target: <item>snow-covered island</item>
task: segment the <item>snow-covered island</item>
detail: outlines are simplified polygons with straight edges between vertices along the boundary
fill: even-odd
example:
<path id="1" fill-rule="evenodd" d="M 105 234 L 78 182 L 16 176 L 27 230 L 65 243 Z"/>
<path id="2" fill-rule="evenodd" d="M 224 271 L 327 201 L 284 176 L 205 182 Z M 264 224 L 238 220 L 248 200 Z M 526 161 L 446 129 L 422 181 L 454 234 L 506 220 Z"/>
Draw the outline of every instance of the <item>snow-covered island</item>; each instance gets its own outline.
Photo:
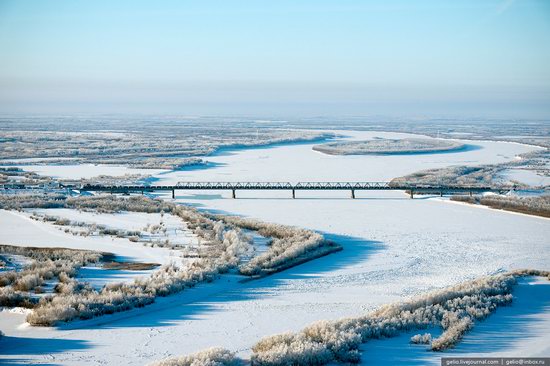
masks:
<path id="1" fill-rule="evenodd" d="M 458 151 L 464 149 L 466 145 L 457 141 L 437 139 L 417 138 L 391 139 L 378 138 L 364 141 L 355 141 L 333 142 L 313 146 L 313 150 L 332 155 L 376 155 L 407 154 L 432 153 Z"/>

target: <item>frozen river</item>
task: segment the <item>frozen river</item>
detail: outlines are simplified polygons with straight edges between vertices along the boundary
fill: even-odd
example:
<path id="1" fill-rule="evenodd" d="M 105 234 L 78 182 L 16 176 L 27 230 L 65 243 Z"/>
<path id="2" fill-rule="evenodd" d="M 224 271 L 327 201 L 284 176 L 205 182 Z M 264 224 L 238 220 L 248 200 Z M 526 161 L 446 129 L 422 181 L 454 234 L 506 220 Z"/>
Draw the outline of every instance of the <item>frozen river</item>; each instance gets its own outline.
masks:
<path id="1" fill-rule="evenodd" d="M 205 170 L 180 171 L 157 174 L 159 184 L 175 183 L 181 180 L 200 181 L 287 181 L 291 182 L 304 181 L 385 181 L 421 170 L 456 165 L 473 165 L 499 163 L 510 161 L 520 154 L 540 148 L 505 142 L 473 141 L 463 141 L 467 146 L 463 151 L 432 154 L 413 154 L 380 156 L 374 155 L 350 155 L 344 156 L 328 155 L 312 150 L 313 144 L 300 144 L 224 152 L 208 158 L 213 163 L 213 167 Z M 342 140 L 363 140 L 377 138 L 405 138 L 418 136 L 407 134 L 376 132 L 334 131 L 348 137 Z"/>
<path id="2" fill-rule="evenodd" d="M 216 284 L 192 290 L 143 310 L 102 318 L 101 325 L 88 325 L 81 329 L 61 330 L 18 328 L 10 325 L 11 336 L 20 337 L 55 338 L 68 347 L 53 356 L 57 363 L 91 364 L 108 363 L 140 364 L 170 355 L 187 353 L 211 346 L 221 346 L 247 355 L 250 346 L 263 336 L 302 328 L 313 321 L 361 314 L 382 304 L 483 275 L 516 268 L 550 269 L 550 220 L 454 203 L 435 197 L 426 197 L 410 200 L 403 192 L 358 192 L 356 201 L 349 199 L 349 192 L 297 192 L 298 199 L 292 200 L 290 192 L 280 191 L 258 192 L 248 191 L 238 192 L 239 200 L 230 199 L 230 192 L 193 192 L 177 191 L 177 201 L 213 211 L 240 215 L 317 230 L 344 246 L 343 251 L 263 279 L 240 285 L 232 283 L 224 287 L 223 278 Z M 214 164 L 208 169 L 157 173 L 155 184 L 171 184 L 182 181 L 385 181 L 420 170 L 455 165 L 474 165 L 511 161 L 519 154 L 531 151 L 536 147 L 501 142 L 464 141 L 473 146 L 465 151 L 433 154 L 382 156 L 330 156 L 311 150 L 312 144 L 299 144 L 225 152 L 208 158 Z M 353 139 L 411 137 L 405 134 L 339 131 Z M 17 358 L 50 361 L 51 352 L 22 351 L 13 353 Z M 531 332 L 533 342 L 544 340 L 545 335 L 539 324 L 526 323 L 524 331 Z M 513 345 L 509 341 L 487 350 L 476 349 L 483 352 L 503 352 Z M 439 364 L 438 354 L 423 361 Z M 541 314 L 540 321 L 550 324 L 549 316 Z M 472 350 L 459 345 L 456 352 Z M 76 166 L 69 174 L 79 175 Z M 543 303 L 546 314 L 550 303 Z M 529 343 L 521 350 L 531 350 Z"/>

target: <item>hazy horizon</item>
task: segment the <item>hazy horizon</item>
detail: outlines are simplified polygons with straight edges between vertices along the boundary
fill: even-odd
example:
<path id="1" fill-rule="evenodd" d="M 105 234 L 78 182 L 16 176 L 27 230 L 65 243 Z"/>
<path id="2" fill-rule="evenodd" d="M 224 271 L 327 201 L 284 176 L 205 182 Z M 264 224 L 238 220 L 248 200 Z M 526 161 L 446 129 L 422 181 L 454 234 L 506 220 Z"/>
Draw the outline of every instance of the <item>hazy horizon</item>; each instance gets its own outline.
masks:
<path id="1" fill-rule="evenodd" d="M 291 1 L 161 1 L 153 3 L 142 1 L 111 2 L 107 1 L 21 1 L 1 0 L 0 5 L 0 46 L 4 53 L 0 60 L 0 114 L 79 114 L 164 114 L 272 116 L 430 115 L 483 116 L 502 118 L 550 118 L 550 3 L 538 0 L 428 1 L 411 2 L 394 0 L 382 3 L 371 1 L 304 1 L 297 4 Z"/>

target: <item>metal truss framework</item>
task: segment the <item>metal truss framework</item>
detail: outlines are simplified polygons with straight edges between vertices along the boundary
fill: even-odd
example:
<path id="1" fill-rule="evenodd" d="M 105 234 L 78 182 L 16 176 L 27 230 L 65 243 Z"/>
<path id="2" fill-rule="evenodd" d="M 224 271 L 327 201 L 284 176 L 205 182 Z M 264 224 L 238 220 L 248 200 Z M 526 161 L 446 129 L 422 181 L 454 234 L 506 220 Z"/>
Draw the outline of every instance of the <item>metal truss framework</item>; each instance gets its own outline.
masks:
<path id="1" fill-rule="evenodd" d="M 76 189 L 83 191 L 105 191 L 115 193 L 121 193 L 163 191 L 172 191 L 172 195 L 175 196 L 175 190 L 231 190 L 234 199 L 236 190 L 291 190 L 294 199 L 296 190 L 350 190 L 353 198 L 355 198 L 355 190 L 395 190 L 408 191 L 412 198 L 414 193 L 431 192 L 440 194 L 465 192 L 469 193 L 490 192 L 506 192 L 512 188 L 484 186 L 442 185 L 408 184 L 393 184 L 389 182 L 300 182 L 293 184 L 289 182 L 179 182 L 175 185 L 85 185 Z"/>

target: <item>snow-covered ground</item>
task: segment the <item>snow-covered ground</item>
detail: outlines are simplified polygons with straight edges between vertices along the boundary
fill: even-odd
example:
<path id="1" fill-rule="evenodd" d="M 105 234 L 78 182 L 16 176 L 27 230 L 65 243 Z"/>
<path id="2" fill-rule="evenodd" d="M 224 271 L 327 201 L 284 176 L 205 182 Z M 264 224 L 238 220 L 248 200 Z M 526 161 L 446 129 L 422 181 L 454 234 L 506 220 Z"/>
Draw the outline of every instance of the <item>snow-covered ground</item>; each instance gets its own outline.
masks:
<path id="1" fill-rule="evenodd" d="M 146 308 L 74 324 L 67 328 L 32 328 L 21 326 L 24 316 L 11 313 L 0 313 L 0 327 L 6 334 L 5 347 L 0 349 L 0 360 L 62 364 L 142 364 L 171 355 L 184 354 L 212 346 L 222 346 L 246 356 L 251 345 L 264 336 L 302 328 L 313 321 L 361 314 L 382 304 L 498 271 L 517 268 L 550 269 L 550 220 L 505 212 L 449 203 L 445 199 L 422 197 L 411 200 L 402 192 L 358 192 L 356 201 L 349 199 L 349 192 L 297 192 L 298 199 L 292 200 L 290 192 L 237 191 L 238 200 L 229 199 L 230 192 L 192 192 L 178 191 L 177 200 L 204 209 L 247 216 L 278 223 L 294 225 L 320 231 L 343 246 L 344 250 L 263 279 L 240 284 L 230 276 L 165 299 Z M 384 181 L 420 170 L 455 165 L 470 165 L 505 162 L 537 148 L 513 143 L 467 141 L 477 147 L 462 152 L 398 156 L 329 156 L 311 150 L 313 143 L 245 150 L 213 156 L 208 159 L 217 164 L 209 169 L 171 172 L 156 175 L 158 185 L 186 181 Z M 521 356 L 549 355 L 547 346 L 550 332 L 550 306 L 549 285 L 541 283 L 523 283 L 518 290 L 517 306 L 500 310 L 466 337 L 463 344 L 444 355 L 493 354 L 506 350 Z M 19 214 L 0 211 L 1 241 L 51 245 L 60 234 L 55 228 L 31 221 Z M 408 337 L 366 344 L 365 362 L 375 358 L 371 365 L 382 364 L 383 354 L 376 346 L 401 349 L 403 357 L 414 357 L 406 364 L 423 364 L 426 357 L 435 363 L 442 354 L 432 354 L 419 347 L 409 352 Z M 91 244 L 115 252 L 115 246 L 134 258 L 155 257 L 167 252 L 107 239 L 68 237 L 57 244 L 91 248 Z M 413 135 L 390 133 L 338 131 L 355 139 L 409 137 Z M 513 342 L 510 336 L 495 348 L 486 337 L 497 329 L 508 334 L 527 334 L 524 340 Z M 512 320 L 514 314 L 525 317 L 521 323 Z"/>
<path id="2" fill-rule="evenodd" d="M 68 219 L 74 222 L 82 222 L 88 224 L 93 224 L 102 225 L 110 229 L 129 231 L 139 231 L 141 235 L 139 240 L 150 242 L 164 241 L 168 240 L 170 244 L 179 245 L 197 245 L 196 235 L 187 229 L 185 223 L 179 218 L 170 214 L 149 213 L 131 212 L 114 213 L 110 214 L 90 212 L 84 212 L 72 209 L 32 209 L 31 212 L 40 215 L 45 215 Z M 157 233 L 152 233 L 148 229 L 152 226 L 162 224 L 163 230 Z M 66 226 L 58 226 L 58 229 L 65 230 Z"/>
<path id="3" fill-rule="evenodd" d="M 127 238 L 119 238 L 107 236 L 100 237 L 96 236 L 84 237 L 67 234 L 60 230 L 52 224 L 34 220 L 29 218 L 30 213 L 23 213 L 12 211 L 0 210 L 0 222 L 2 226 L 1 242 L 12 245 L 30 245 L 40 247 L 53 247 L 57 246 L 78 249 L 87 249 L 112 253 L 124 259 L 135 261 L 145 262 L 168 263 L 173 259 L 174 252 L 167 249 L 146 247 L 139 243 L 130 242 Z M 141 216 L 127 213 L 119 216 L 120 221 L 124 216 L 131 220 Z M 145 225 L 150 220 L 143 217 L 143 221 L 136 225 Z M 154 222 L 154 218 L 149 219 Z"/>
<path id="4" fill-rule="evenodd" d="M 66 247 L 91 249 L 115 254 L 118 260 L 127 261 L 149 262 L 163 264 L 171 262 L 178 263 L 182 261 L 181 253 L 172 250 L 156 248 L 152 250 L 143 247 L 144 243 L 168 242 L 173 245 L 197 245 L 196 235 L 186 228 L 185 223 L 178 217 L 168 214 L 128 212 L 110 214 L 87 212 L 64 208 L 62 209 L 34 209 L 22 214 L 18 212 L 17 217 L 5 216 L 8 221 L 13 220 L 17 227 L 25 224 L 19 219 L 26 219 L 32 214 L 41 217 L 45 215 L 68 219 L 75 222 L 102 225 L 110 229 L 129 231 L 137 231 L 141 233 L 140 242 L 131 242 L 126 238 L 118 238 L 110 236 L 97 237 L 92 236 L 86 237 L 95 240 L 95 242 L 81 241 L 82 236 L 69 235 L 63 232 L 67 229 L 77 232 L 88 229 L 77 226 L 68 225 L 60 226 L 33 220 L 34 226 L 31 231 L 23 235 L 15 231 L 6 231 L 3 235 L 3 242 L 18 245 L 26 245 L 30 242 L 35 246 L 62 246 Z M 153 270 L 134 271 L 124 270 L 108 270 L 96 267 L 84 267 L 79 270 L 78 277 L 97 288 L 109 282 L 125 282 L 137 277 L 149 276 Z M 153 233 L 146 230 L 150 227 L 162 223 L 166 230 Z M 0 211 L 0 216 L 14 214 L 8 211 Z M 57 229 L 60 235 L 53 234 L 51 228 Z M 27 240 L 21 240 L 20 236 L 28 238 Z M 57 244 L 47 244 L 53 242 Z"/>
<path id="5" fill-rule="evenodd" d="M 550 185 L 550 177 L 539 175 L 536 171 L 523 169 L 507 169 L 503 174 L 504 178 L 511 181 L 517 181 L 521 183 L 536 187 L 538 187 Z"/>

